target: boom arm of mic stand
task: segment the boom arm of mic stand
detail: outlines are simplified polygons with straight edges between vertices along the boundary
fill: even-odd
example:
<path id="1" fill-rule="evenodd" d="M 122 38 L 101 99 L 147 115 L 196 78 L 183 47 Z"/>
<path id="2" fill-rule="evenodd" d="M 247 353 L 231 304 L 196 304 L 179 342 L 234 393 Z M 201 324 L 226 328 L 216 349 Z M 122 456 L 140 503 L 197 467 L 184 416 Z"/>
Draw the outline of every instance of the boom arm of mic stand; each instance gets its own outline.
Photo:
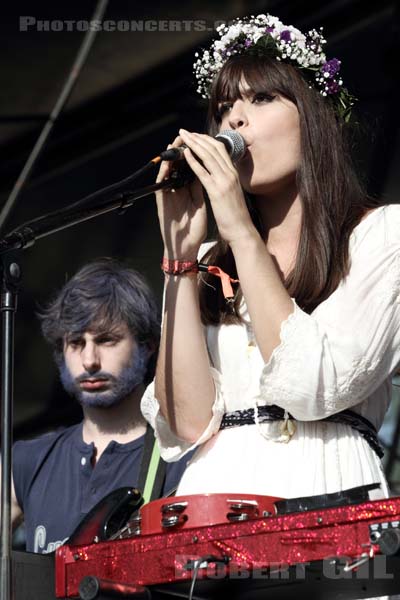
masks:
<path id="1" fill-rule="evenodd" d="M 86 207 L 83 200 L 61 210 L 55 211 L 20 226 L 0 240 L 0 255 L 13 250 L 24 249 L 33 245 L 37 240 L 80 223 L 115 210 L 124 211 L 132 206 L 137 199 L 150 195 L 160 189 L 179 188 L 186 184 L 187 178 L 178 174 L 169 179 L 131 191 L 121 192 L 111 199 L 105 199 L 93 204 L 93 194 Z"/>

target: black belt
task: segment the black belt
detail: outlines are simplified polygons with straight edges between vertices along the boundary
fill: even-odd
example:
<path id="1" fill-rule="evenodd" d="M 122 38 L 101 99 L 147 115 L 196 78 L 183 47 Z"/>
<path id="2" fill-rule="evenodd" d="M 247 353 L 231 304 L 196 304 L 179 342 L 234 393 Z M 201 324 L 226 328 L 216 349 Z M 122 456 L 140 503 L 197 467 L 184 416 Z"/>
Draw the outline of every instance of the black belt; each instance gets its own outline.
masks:
<path id="1" fill-rule="evenodd" d="M 377 431 L 373 424 L 366 418 L 350 410 L 345 410 L 315 422 L 330 422 L 348 425 L 353 429 L 359 432 L 377 454 L 379 458 L 383 458 L 384 452 L 378 440 Z M 224 414 L 220 427 L 221 430 L 232 427 L 250 424 L 255 424 L 254 408 L 247 408 L 249 409 L 239 410 Z M 261 423 L 283 420 L 287 417 L 292 420 L 294 420 L 293 416 L 289 414 L 285 415 L 285 411 L 281 408 L 275 405 L 258 406 L 258 421 Z"/>

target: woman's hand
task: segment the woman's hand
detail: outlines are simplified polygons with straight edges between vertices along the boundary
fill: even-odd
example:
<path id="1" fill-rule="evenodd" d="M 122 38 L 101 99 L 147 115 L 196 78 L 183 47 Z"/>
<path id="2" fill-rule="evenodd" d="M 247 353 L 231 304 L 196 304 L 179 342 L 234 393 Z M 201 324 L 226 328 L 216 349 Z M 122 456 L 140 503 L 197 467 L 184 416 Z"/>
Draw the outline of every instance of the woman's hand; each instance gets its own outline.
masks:
<path id="1" fill-rule="evenodd" d="M 205 201 L 200 181 L 196 178 L 194 182 L 173 192 L 161 190 L 156 193 L 157 208 L 161 232 L 163 238 L 166 258 L 182 260 L 196 260 L 199 248 L 206 236 L 207 230 L 207 218 Z M 162 181 L 170 175 L 173 163 L 166 161 L 162 161 L 156 182 Z M 184 142 L 182 138 L 178 136 L 168 148 L 181 146 Z"/>
<path id="2" fill-rule="evenodd" d="M 254 236 L 256 231 L 247 208 L 245 198 L 241 187 L 237 170 L 235 169 L 224 145 L 216 139 L 204 134 L 190 133 L 181 128 L 180 133 L 183 142 L 189 147 L 184 150 L 185 157 L 189 165 L 207 192 L 220 234 L 225 241 L 230 244 L 245 236 Z M 202 165 L 196 158 L 201 159 Z"/>

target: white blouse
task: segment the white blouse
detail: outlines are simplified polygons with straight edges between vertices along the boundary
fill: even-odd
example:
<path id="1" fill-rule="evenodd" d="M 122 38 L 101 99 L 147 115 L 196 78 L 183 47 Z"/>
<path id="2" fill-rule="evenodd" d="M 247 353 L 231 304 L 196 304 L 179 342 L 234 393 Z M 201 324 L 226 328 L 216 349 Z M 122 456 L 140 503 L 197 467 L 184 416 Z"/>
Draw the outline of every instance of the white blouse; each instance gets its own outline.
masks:
<path id="1" fill-rule="evenodd" d="M 250 493 L 277 496 L 285 498 L 332 492 L 374 482 L 381 483 L 381 490 L 375 497 L 389 494 L 379 458 L 360 434 L 346 425 L 319 421 L 325 417 L 349 408 L 367 418 L 379 429 L 390 401 L 391 376 L 400 360 L 400 205 L 389 205 L 374 210 L 354 229 L 350 241 L 351 270 L 332 295 L 308 315 L 294 303 L 294 311 L 281 326 L 281 342 L 266 365 L 257 347 L 246 308 L 242 307 L 244 324 L 208 326 L 205 331 L 216 392 L 212 420 L 195 444 L 185 443 L 172 433 L 160 412 L 153 385 L 149 386 L 142 399 L 142 412 L 155 430 L 162 457 L 168 461 L 176 461 L 195 447 L 199 446 L 182 478 L 176 494 L 217 493 Z M 218 431 L 224 412 L 272 404 L 282 407 L 295 417 L 295 433 L 289 435 L 282 421 L 235 427 Z"/>

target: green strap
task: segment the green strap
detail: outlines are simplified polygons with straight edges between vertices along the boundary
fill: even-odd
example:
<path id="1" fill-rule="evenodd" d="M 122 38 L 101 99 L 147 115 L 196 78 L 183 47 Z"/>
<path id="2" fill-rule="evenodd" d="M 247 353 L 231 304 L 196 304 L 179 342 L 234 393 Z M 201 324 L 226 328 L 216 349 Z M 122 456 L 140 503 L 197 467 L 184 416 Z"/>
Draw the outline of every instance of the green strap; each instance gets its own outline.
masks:
<path id="1" fill-rule="evenodd" d="M 142 496 L 144 500 L 144 503 L 148 503 L 150 501 L 157 472 L 160 460 L 160 455 L 157 442 L 158 441 L 154 440 L 153 448 L 147 473 L 146 479 Z"/>

